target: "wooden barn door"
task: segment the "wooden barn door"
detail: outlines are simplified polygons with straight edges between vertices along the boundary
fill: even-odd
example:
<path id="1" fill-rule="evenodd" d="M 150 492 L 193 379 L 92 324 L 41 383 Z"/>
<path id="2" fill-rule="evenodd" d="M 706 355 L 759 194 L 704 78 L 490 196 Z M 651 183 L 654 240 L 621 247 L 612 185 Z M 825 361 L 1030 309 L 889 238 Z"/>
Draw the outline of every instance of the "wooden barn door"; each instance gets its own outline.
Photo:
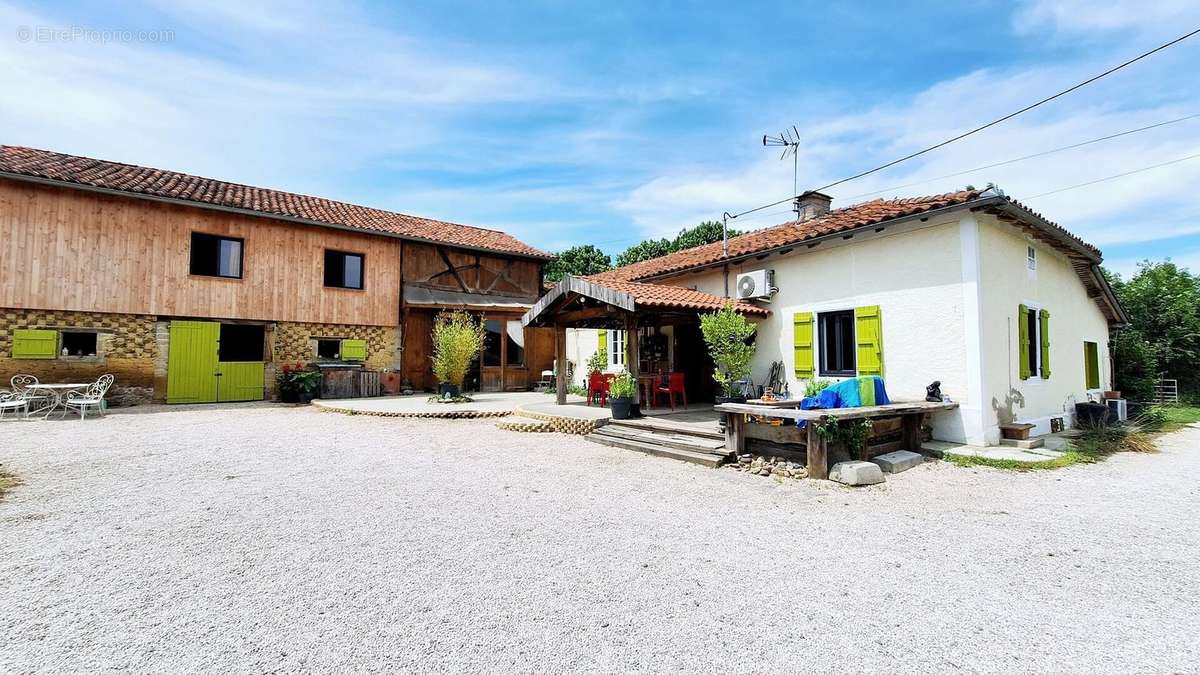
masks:
<path id="1" fill-rule="evenodd" d="M 404 325 L 402 329 L 404 346 L 401 361 L 402 379 L 408 381 L 415 390 L 432 389 L 436 383 L 433 376 L 431 359 L 433 352 L 432 335 L 434 312 L 426 310 L 411 310 L 406 313 Z"/>
<path id="2" fill-rule="evenodd" d="M 187 321 L 171 321 L 168 357 L 167 403 L 204 403 L 217 401 L 217 384 L 218 350 L 220 324 L 215 322 Z"/>

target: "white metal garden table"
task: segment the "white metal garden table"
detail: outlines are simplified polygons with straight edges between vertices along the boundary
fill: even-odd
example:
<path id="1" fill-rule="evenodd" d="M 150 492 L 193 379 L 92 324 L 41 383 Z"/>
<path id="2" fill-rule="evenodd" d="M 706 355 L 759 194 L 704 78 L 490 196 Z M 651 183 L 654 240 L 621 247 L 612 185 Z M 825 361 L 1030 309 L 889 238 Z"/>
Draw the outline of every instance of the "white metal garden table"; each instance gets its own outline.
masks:
<path id="1" fill-rule="evenodd" d="M 58 408 L 62 408 L 64 417 L 67 411 L 64 401 L 66 395 L 73 391 L 81 391 L 87 389 L 92 383 L 56 383 L 46 384 L 40 383 L 27 388 L 34 392 L 44 392 L 47 402 L 44 407 L 30 412 L 30 416 L 44 413 L 44 418 L 48 419 L 51 413 Z"/>

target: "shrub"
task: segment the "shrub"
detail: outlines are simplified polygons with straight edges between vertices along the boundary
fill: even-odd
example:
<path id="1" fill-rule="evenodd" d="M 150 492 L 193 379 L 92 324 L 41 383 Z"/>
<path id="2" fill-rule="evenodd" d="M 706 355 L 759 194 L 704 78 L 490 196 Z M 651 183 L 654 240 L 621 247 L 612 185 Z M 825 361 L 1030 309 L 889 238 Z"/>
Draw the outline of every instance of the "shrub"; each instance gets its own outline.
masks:
<path id="1" fill-rule="evenodd" d="M 627 372 L 623 372 L 611 381 L 608 395 L 612 398 L 632 398 L 634 395 L 636 384 L 632 376 Z"/>
<path id="2" fill-rule="evenodd" d="M 804 397 L 809 397 L 818 395 L 819 393 L 834 383 L 833 380 L 821 379 L 806 380 L 804 393 Z"/>
<path id="3" fill-rule="evenodd" d="M 588 374 L 599 372 L 603 372 L 607 367 L 608 363 L 606 354 L 599 350 L 597 350 L 589 359 L 587 362 Z"/>
<path id="4" fill-rule="evenodd" d="M 750 364 L 756 348 L 752 340 L 757 328 L 735 311 L 731 304 L 716 312 L 700 315 L 702 333 L 716 368 L 713 375 L 716 382 L 720 384 L 726 397 L 732 397 L 735 383 L 749 376 L 751 371 Z"/>
<path id="5" fill-rule="evenodd" d="M 314 367 L 299 362 L 292 364 L 284 364 L 277 374 L 276 379 L 281 396 L 289 394 L 308 394 L 315 395 L 319 393 L 322 379 L 322 373 Z"/>
<path id="6" fill-rule="evenodd" d="M 433 371 L 439 382 L 455 385 L 461 387 L 471 364 L 479 354 L 484 344 L 485 332 L 482 324 L 465 312 L 459 311 L 439 313 L 435 320 L 433 331 Z"/>
<path id="7" fill-rule="evenodd" d="M 1163 408 L 1159 406 L 1149 406 L 1132 421 L 1141 429 L 1150 432 L 1162 430 L 1168 421 L 1168 412 Z"/>

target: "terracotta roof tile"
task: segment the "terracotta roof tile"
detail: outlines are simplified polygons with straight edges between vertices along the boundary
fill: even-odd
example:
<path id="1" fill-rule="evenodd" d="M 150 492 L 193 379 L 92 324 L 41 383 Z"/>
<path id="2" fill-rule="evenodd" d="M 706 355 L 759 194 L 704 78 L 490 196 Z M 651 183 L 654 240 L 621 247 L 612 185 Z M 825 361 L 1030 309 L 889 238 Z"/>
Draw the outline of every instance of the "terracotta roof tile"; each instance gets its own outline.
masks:
<path id="1" fill-rule="evenodd" d="M 656 307 L 666 307 L 702 310 L 718 310 L 732 301 L 723 297 L 688 288 L 659 284 L 602 279 L 597 276 L 580 277 L 585 280 L 632 296 L 637 305 Z M 770 310 L 747 302 L 733 301 L 735 308 L 741 313 L 760 316 L 770 315 Z"/>
<path id="2" fill-rule="evenodd" d="M 465 247 L 533 257 L 550 258 L 549 254 L 530 246 L 503 232 L 403 214 L 316 197 L 232 183 L 186 174 L 23 147 L 0 145 L 0 172 L 40 178 L 69 184 L 114 190 L 136 194 L 253 211 L 269 216 L 282 216 L 359 229 L 366 231 L 432 241 Z"/>

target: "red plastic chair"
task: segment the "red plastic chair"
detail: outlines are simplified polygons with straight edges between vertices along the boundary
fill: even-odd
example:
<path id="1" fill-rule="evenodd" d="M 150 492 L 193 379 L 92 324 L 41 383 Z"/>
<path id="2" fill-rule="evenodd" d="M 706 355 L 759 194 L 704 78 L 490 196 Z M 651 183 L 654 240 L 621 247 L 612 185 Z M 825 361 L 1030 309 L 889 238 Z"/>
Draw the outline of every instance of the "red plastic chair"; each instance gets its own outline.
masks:
<path id="1" fill-rule="evenodd" d="M 609 385 L 613 376 L 603 374 L 598 372 L 594 372 L 589 375 L 587 391 L 587 404 L 589 407 L 596 396 L 600 397 L 599 405 L 603 407 L 607 405 L 607 399 L 609 391 Z"/>
<path id="2" fill-rule="evenodd" d="M 665 395 L 667 398 L 672 410 L 675 410 L 676 393 L 680 396 L 682 400 L 684 409 L 688 408 L 686 394 L 684 373 L 680 372 L 673 372 L 668 374 L 667 379 L 667 386 L 658 386 L 655 391 L 654 401 L 657 407 L 659 398 Z"/>

